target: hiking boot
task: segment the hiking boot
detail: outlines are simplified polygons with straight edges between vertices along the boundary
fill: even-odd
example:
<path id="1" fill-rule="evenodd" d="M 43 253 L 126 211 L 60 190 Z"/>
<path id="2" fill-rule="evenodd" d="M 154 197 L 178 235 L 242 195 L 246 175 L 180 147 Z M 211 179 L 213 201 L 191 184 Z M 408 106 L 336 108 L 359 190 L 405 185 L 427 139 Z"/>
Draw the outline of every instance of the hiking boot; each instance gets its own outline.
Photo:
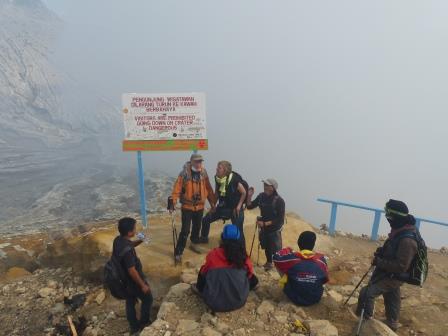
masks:
<path id="1" fill-rule="evenodd" d="M 398 321 L 399 320 L 390 320 L 388 319 L 383 321 L 391 330 L 395 332 L 396 331 L 402 326 Z"/>
<path id="2" fill-rule="evenodd" d="M 209 240 L 208 237 L 200 237 L 199 240 L 198 244 L 208 244 Z"/>
<path id="3" fill-rule="evenodd" d="M 174 256 L 175 264 L 181 264 L 182 262 L 182 255 L 176 255 Z"/>
<path id="4" fill-rule="evenodd" d="M 274 266 L 272 262 L 266 262 L 263 266 L 265 271 L 269 271 L 273 269 Z"/>

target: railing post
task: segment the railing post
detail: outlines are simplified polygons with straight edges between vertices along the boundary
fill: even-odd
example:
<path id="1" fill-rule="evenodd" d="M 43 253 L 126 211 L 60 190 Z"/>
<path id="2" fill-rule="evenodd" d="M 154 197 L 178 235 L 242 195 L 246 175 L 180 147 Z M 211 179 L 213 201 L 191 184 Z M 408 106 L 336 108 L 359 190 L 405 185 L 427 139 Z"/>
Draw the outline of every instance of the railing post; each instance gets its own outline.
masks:
<path id="1" fill-rule="evenodd" d="M 330 220 L 329 231 L 330 235 L 334 236 L 335 235 L 336 227 L 336 221 L 337 209 L 337 205 L 336 203 L 332 203 L 331 214 Z"/>
<path id="2" fill-rule="evenodd" d="M 416 218 L 416 220 L 415 225 L 418 230 L 420 230 L 421 220 L 422 219 Z"/>
<path id="3" fill-rule="evenodd" d="M 379 227 L 381 216 L 381 211 L 377 211 L 379 210 L 375 211 L 375 215 L 373 224 L 372 229 L 371 236 L 371 240 L 374 241 L 378 240 L 378 235 Z"/>

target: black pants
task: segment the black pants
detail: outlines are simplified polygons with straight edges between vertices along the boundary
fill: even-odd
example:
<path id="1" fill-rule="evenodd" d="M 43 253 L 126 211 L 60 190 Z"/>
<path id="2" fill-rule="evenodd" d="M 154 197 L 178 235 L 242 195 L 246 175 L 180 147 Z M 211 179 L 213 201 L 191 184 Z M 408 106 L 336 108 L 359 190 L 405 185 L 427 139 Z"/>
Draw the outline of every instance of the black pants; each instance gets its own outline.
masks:
<path id="1" fill-rule="evenodd" d="M 265 250 L 265 254 L 267 262 L 272 263 L 273 259 L 273 254 L 274 254 L 282 249 L 282 239 L 281 232 L 280 230 L 272 232 L 267 232 L 262 229 L 261 230 L 259 236 L 259 240 L 262 248 Z"/>
<path id="2" fill-rule="evenodd" d="M 139 288 L 134 288 L 129 292 L 133 293 L 126 299 L 126 316 L 130 326 L 131 331 L 134 332 L 139 330 L 141 326 L 147 325 L 150 321 L 150 312 L 153 301 L 153 297 L 151 293 L 144 294 Z M 141 309 L 140 322 L 137 317 L 135 306 L 138 298 L 141 302 Z"/>
<path id="3" fill-rule="evenodd" d="M 211 223 L 221 219 L 230 219 L 234 225 L 238 226 L 240 230 L 243 241 L 244 239 L 244 233 L 243 229 L 244 217 L 244 212 L 242 209 L 237 217 L 234 214 L 233 209 L 221 208 L 217 207 L 216 211 L 207 213 L 202 220 L 201 237 L 208 238 Z"/>
<path id="4" fill-rule="evenodd" d="M 203 210 L 195 211 L 182 209 L 182 224 L 181 231 L 179 235 L 177 244 L 176 249 L 176 255 L 182 255 L 183 251 L 184 251 L 190 230 L 192 225 L 191 233 L 191 237 L 190 238 L 192 242 L 197 242 L 199 238 L 199 234 L 201 226 L 201 222 L 203 217 Z"/>
<path id="5" fill-rule="evenodd" d="M 363 306 L 365 307 L 364 317 L 373 317 L 375 297 L 382 295 L 384 300 L 386 318 L 390 321 L 398 321 L 401 307 L 401 301 L 400 288 L 402 283 L 396 280 L 388 279 L 382 279 L 377 282 L 373 281 L 373 284 L 363 287 L 360 292 L 356 313 L 360 316 Z"/>

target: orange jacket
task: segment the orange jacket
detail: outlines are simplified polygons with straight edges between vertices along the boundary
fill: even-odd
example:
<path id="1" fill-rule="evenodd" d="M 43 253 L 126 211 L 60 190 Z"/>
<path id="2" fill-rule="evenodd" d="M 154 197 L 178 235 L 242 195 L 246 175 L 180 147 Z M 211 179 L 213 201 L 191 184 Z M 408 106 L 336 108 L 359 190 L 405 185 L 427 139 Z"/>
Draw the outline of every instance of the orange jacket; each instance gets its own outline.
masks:
<path id="1" fill-rule="evenodd" d="M 205 168 L 202 168 L 200 175 L 200 181 L 193 181 L 192 178 L 191 164 L 187 162 L 178 177 L 173 187 L 172 198 L 175 206 L 178 200 L 179 200 L 182 205 L 182 209 L 196 211 L 203 210 L 207 199 L 211 205 L 215 205 L 216 201 L 215 195 L 211 185 Z M 197 195 L 195 200 L 193 195 Z"/>

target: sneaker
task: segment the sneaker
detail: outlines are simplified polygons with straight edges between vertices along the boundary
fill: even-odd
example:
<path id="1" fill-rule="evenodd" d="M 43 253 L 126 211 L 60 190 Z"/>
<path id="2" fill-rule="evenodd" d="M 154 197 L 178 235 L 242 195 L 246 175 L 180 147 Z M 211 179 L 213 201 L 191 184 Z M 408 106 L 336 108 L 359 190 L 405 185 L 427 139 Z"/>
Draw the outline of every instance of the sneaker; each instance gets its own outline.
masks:
<path id="1" fill-rule="evenodd" d="M 198 243 L 201 244 L 208 244 L 209 240 L 208 237 L 200 237 Z"/>
<path id="2" fill-rule="evenodd" d="M 263 267 L 264 267 L 265 272 L 266 271 L 269 271 L 273 269 L 274 266 L 272 262 L 266 262 Z"/>

